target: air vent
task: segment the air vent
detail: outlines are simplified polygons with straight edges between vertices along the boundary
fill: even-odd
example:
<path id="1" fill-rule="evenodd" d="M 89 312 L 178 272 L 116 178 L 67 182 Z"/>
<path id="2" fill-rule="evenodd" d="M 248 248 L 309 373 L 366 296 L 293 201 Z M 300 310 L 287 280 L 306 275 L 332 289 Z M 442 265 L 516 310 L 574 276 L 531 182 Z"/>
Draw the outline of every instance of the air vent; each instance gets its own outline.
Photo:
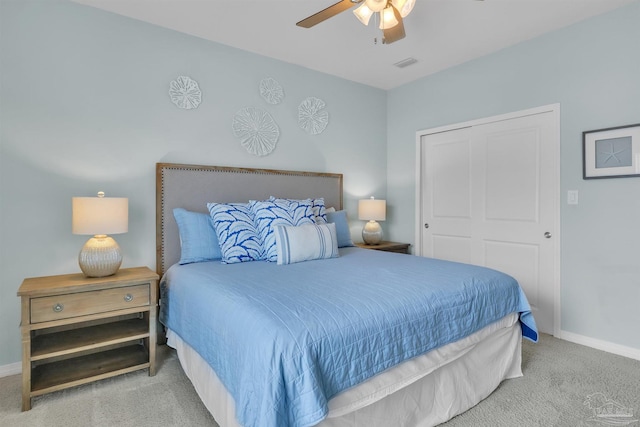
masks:
<path id="1" fill-rule="evenodd" d="M 410 57 L 393 64 L 393 65 L 399 68 L 404 68 L 414 64 L 417 62 L 418 62 L 417 59 Z"/>

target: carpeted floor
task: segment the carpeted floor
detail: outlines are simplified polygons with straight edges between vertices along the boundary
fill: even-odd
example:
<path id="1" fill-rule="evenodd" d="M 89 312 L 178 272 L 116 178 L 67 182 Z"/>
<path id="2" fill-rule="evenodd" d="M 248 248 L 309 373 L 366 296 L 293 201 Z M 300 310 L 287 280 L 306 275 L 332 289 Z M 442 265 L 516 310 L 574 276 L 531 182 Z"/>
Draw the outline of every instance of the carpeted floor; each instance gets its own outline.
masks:
<path id="1" fill-rule="evenodd" d="M 523 347 L 523 365 L 524 377 L 503 382 L 497 390 L 477 406 L 444 424 L 448 427 L 469 426 L 505 427 L 520 426 L 607 426 L 602 420 L 592 420 L 594 406 L 613 402 L 633 416 L 618 418 L 631 426 L 640 427 L 640 365 L 640 361 L 628 359 L 542 335 L 539 343 L 533 344 L 525 340 Z M 21 413 L 21 380 L 19 375 L 0 378 L 0 427 L 58 427 L 119 426 L 143 427 L 168 426 L 218 426 L 201 403 L 189 381 L 183 373 L 174 351 L 165 346 L 160 346 L 158 353 L 159 368 L 156 376 L 150 377 L 142 371 L 35 398 L 32 410 Z M 592 405 L 585 405 L 590 396 Z"/>
<path id="2" fill-rule="evenodd" d="M 541 335 L 540 341 L 534 344 L 524 339 L 523 346 L 523 377 L 503 382 L 495 392 L 475 407 L 442 425 L 449 427 L 468 426 L 572 426 L 602 426 L 607 425 L 600 421 L 590 419 L 594 414 L 592 407 L 585 404 L 589 397 L 601 393 L 605 398 L 633 411 L 634 416 L 629 420 L 638 420 L 640 413 L 640 361 L 618 356 L 558 339 L 547 335 Z M 626 425 L 640 427 L 640 422 L 635 421 Z"/>
<path id="3" fill-rule="evenodd" d="M 217 426 L 212 417 L 200 401 L 190 382 L 183 372 L 175 352 L 165 345 L 158 346 L 157 359 L 157 374 L 152 377 L 144 370 L 45 395 L 32 399 L 32 410 L 21 413 L 21 375 L 0 378 L 0 427 L 104 427 L 109 426 L 130 427 L 181 426 Z"/>

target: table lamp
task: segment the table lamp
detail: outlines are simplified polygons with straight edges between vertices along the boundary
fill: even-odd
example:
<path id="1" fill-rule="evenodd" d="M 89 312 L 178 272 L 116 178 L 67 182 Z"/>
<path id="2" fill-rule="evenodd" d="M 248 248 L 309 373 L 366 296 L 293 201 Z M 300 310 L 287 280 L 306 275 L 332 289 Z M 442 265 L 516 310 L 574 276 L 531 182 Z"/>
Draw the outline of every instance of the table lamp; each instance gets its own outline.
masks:
<path id="1" fill-rule="evenodd" d="M 122 254 L 120 248 L 114 239 L 107 234 L 119 234 L 128 232 L 128 198 L 104 197 L 104 192 L 99 192 L 97 197 L 72 197 L 72 234 L 95 235 L 85 243 L 78 256 L 79 266 L 86 277 L 103 277 L 115 274 L 118 270 L 122 261 Z"/>
<path id="2" fill-rule="evenodd" d="M 377 200 L 372 197 L 368 199 L 359 200 L 358 211 L 359 219 L 369 221 L 363 226 L 362 235 L 363 240 L 366 244 L 373 245 L 379 244 L 382 240 L 383 234 L 380 224 L 376 221 L 382 221 L 386 219 L 386 200 Z"/>

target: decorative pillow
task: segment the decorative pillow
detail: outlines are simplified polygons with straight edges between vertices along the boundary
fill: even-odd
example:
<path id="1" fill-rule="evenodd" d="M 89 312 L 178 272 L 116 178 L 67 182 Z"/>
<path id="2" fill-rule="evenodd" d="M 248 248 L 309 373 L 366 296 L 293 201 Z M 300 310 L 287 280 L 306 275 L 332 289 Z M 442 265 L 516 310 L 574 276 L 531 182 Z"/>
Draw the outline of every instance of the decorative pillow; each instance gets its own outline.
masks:
<path id="1" fill-rule="evenodd" d="M 316 224 L 322 224 L 327 223 L 326 216 L 324 198 L 316 198 L 314 199 L 310 199 L 312 204 L 312 208 L 314 217 L 313 219 Z M 287 199 L 282 199 L 271 196 L 268 201 L 285 200 L 295 202 L 300 202 L 303 200 Z"/>
<path id="2" fill-rule="evenodd" d="M 333 207 L 326 207 L 325 209 L 325 213 L 328 214 L 328 213 L 332 213 L 336 212 L 336 209 Z"/>
<path id="3" fill-rule="evenodd" d="M 347 212 L 344 210 L 327 213 L 327 223 L 335 223 L 337 237 L 338 241 L 338 247 L 349 247 L 354 246 L 351 236 L 348 223 L 347 216 Z"/>
<path id="4" fill-rule="evenodd" d="M 277 265 L 296 263 L 304 261 L 339 257 L 335 224 L 310 224 L 301 226 L 287 226 L 279 225 L 275 227 L 275 236 L 277 252 Z"/>
<path id="5" fill-rule="evenodd" d="M 207 207 L 210 213 L 220 246 L 222 257 L 222 262 L 226 264 L 258 260 L 264 259 L 263 245 L 253 220 L 253 216 L 248 204 L 236 203 L 207 203 Z"/>
<path id="6" fill-rule="evenodd" d="M 222 258 L 219 242 L 213 224 L 212 218 L 208 215 L 204 213 L 193 212 L 180 208 L 176 208 L 172 211 L 178 227 L 181 245 L 181 256 L 179 264 L 184 264 L 215 260 Z"/>
<path id="7" fill-rule="evenodd" d="M 297 226 L 307 224 L 314 224 L 313 217 L 312 203 L 310 199 L 302 200 L 275 199 L 267 201 L 250 201 L 251 210 L 254 216 L 254 222 L 261 240 L 263 241 L 264 258 L 273 262 L 277 261 L 277 256 L 274 231 L 276 225 L 282 225 Z"/>
<path id="8" fill-rule="evenodd" d="M 317 224 L 325 224 L 327 223 L 325 203 L 324 202 L 324 198 L 316 198 L 312 200 L 312 206 L 314 210 L 314 222 Z"/>

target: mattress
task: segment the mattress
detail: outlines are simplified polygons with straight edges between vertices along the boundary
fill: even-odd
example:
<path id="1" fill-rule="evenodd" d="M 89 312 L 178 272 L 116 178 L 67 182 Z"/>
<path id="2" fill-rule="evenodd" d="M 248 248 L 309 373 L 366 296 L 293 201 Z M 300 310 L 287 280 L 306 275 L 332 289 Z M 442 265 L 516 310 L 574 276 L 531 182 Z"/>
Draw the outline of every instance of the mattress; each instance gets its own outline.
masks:
<path id="1" fill-rule="evenodd" d="M 329 401 L 329 412 L 327 418 L 320 422 L 316 427 L 423 427 L 434 426 L 446 421 L 476 405 L 485 398 L 504 380 L 522 376 L 521 365 L 521 330 L 516 313 L 512 313 L 465 338 L 419 356 L 381 373 L 360 384 L 337 395 Z M 202 357 L 173 331 L 167 330 L 167 344 L 176 350 L 183 369 L 193 384 L 199 397 L 221 427 L 242 427 L 235 418 L 235 402 L 213 370 Z"/>
<path id="2" fill-rule="evenodd" d="M 342 248 L 338 258 L 281 266 L 266 262 L 223 265 L 213 262 L 170 267 L 162 281 L 161 320 L 210 366 L 233 399 L 236 419 L 245 427 L 282 426 L 304 427 L 315 425 L 329 417 L 330 412 L 352 414 L 374 405 L 354 406 L 353 402 L 377 401 L 380 393 L 394 394 L 412 380 L 397 381 L 396 391 L 388 386 L 364 397 L 348 397 L 346 405 L 329 406 L 338 396 L 396 366 L 469 337 L 513 314 L 516 320 L 512 324 L 518 332 L 534 340 L 538 337 L 526 298 L 514 278 L 493 270 L 476 266 L 355 248 Z M 498 375 L 493 378 L 494 388 L 505 376 Z M 473 399 L 487 391 L 483 385 Z"/>

